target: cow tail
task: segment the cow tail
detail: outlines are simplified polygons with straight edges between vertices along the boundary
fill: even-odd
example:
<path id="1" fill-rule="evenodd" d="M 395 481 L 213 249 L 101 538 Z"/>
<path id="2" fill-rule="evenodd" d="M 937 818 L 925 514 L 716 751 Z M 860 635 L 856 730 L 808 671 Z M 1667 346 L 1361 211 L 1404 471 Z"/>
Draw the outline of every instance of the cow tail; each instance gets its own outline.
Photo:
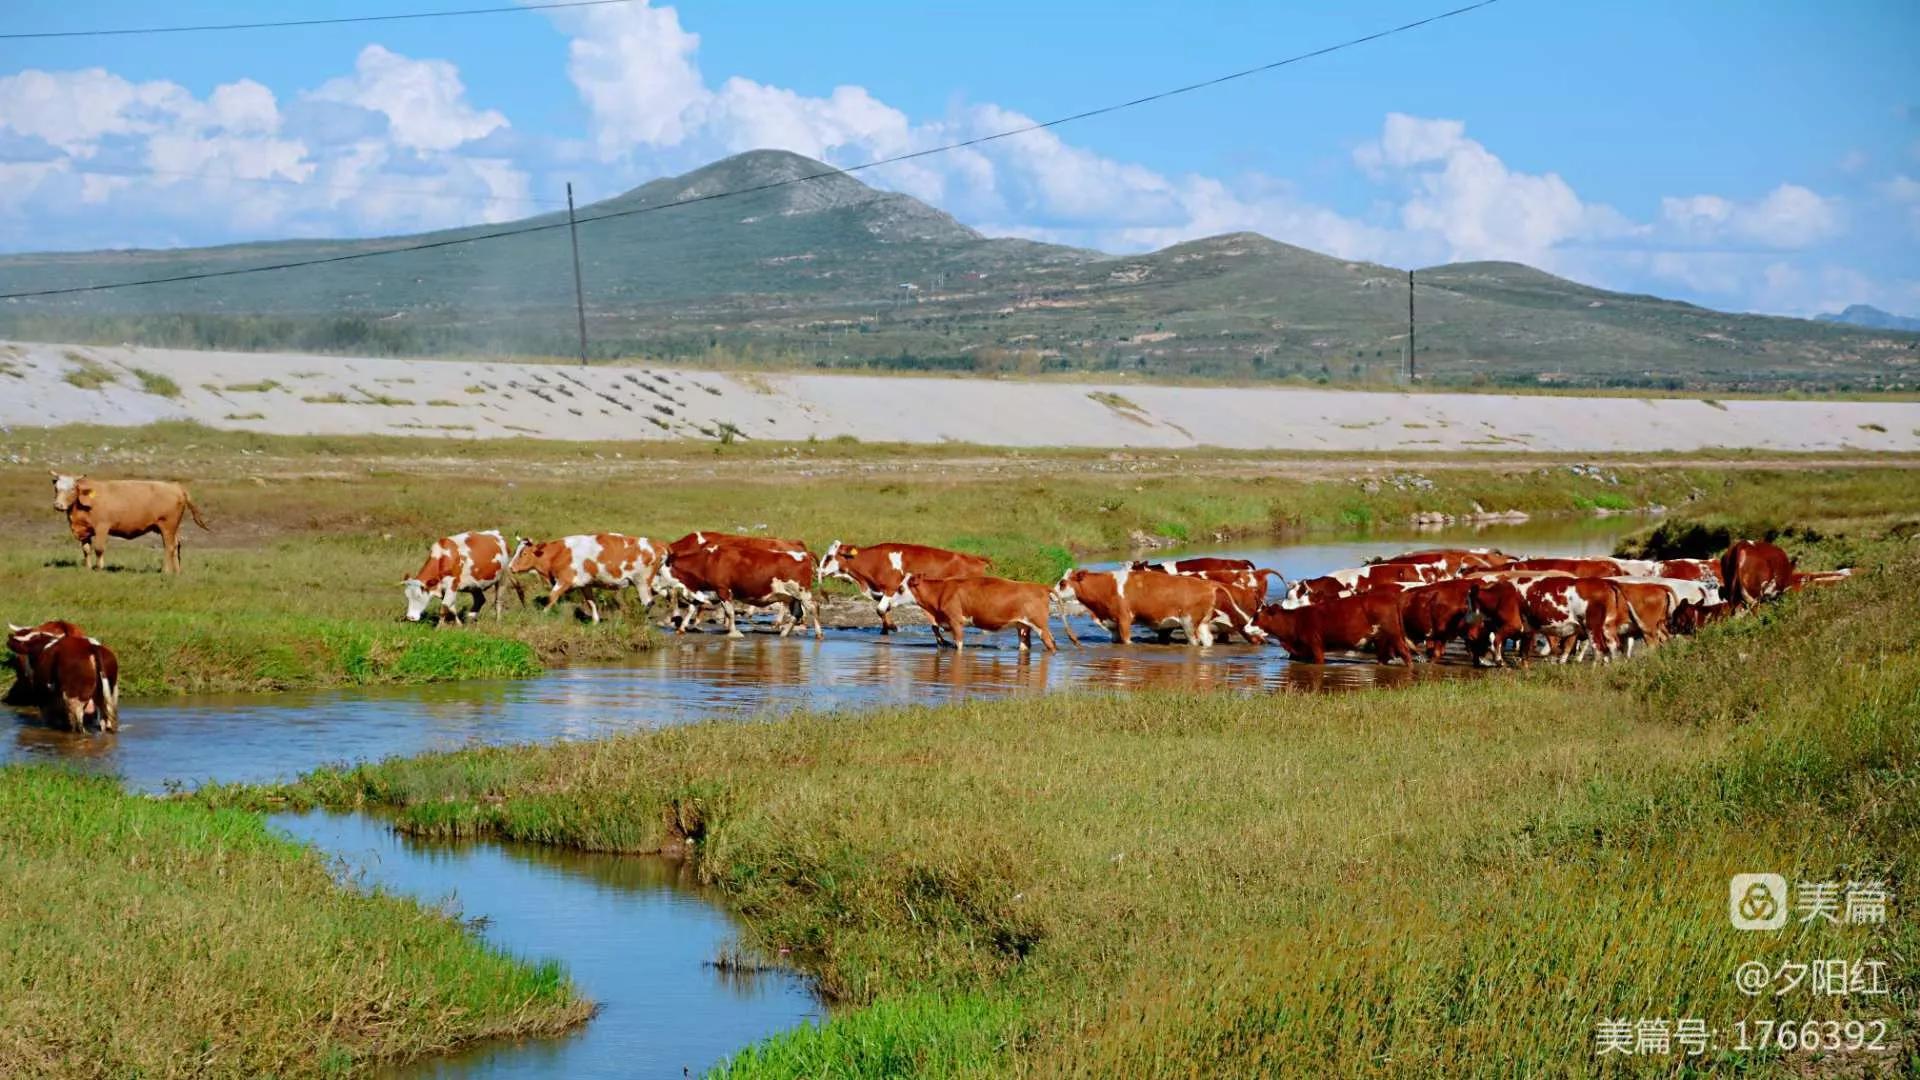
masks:
<path id="1" fill-rule="evenodd" d="M 1083 647 L 1072 626 L 1068 611 L 1068 600 L 1050 595 L 1050 603 L 1058 603 L 1059 617 L 1064 630 L 1070 641 L 1078 648 Z"/>
<path id="2" fill-rule="evenodd" d="M 1735 541 L 1721 557 L 1720 566 L 1727 603 L 1734 607 L 1738 607 L 1742 599 L 1738 573 L 1741 550 L 1739 542 Z"/>
<path id="3" fill-rule="evenodd" d="M 211 531 L 210 526 L 202 514 L 200 509 L 193 501 L 190 495 L 183 492 L 183 497 L 192 520 L 203 530 Z"/>
<path id="4" fill-rule="evenodd" d="M 90 641 L 93 661 L 98 682 L 97 691 L 100 704 L 99 723 L 103 731 L 117 730 L 117 665 L 114 673 L 109 674 L 107 657 L 112 654 L 107 653 L 105 647 L 96 641 Z"/>

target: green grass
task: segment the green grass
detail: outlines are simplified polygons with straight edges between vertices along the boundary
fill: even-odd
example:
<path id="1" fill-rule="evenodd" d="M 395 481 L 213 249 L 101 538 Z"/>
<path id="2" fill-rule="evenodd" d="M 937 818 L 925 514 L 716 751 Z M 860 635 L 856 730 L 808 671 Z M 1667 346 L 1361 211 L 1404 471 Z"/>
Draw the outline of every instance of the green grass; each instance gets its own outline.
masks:
<path id="1" fill-rule="evenodd" d="M 229 384 L 223 388 L 230 392 L 262 393 L 286 389 L 281 383 L 271 379 L 252 382 Z"/>
<path id="2" fill-rule="evenodd" d="M 317 854 L 272 832 L 258 815 L 124 794 L 112 780 L 18 765 L 0 767 L 0 985 L 0 1076 L 283 1077 L 342 1076 L 490 1037 L 552 1036 L 585 1020 L 591 1010 L 556 965 L 517 961 L 479 943 L 456 918 L 403 899 L 342 888 Z"/>
<path id="3" fill-rule="evenodd" d="M 1868 569 L 1848 585 L 1807 593 L 1624 666 L 1545 670 L 1475 682 L 1421 680 L 1403 692 L 1346 695 L 1078 694 L 694 727 L 543 747 L 477 749 L 320 773 L 276 795 L 208 789 L 202 799 L 392 806 L 405 828 L 431 834 L 482 833 L 610 851 L 682 850 L 749 923 L 752 946 L 789 950 L 834 993 L 869 1006 L 774 1040 L 733 1062 L 736 1075 L 895 1075 L 905 1060 L 936 1074 L 1123 1075 L 1576 1075 L 1591 1070 L 1594 1023 L 1608 1016 L 1703 1016 L 1718 1024 L 1787 1014 L 1734 992 L 1730 973 L 1754 952 L 1876 956 L 1893 964 L 1894 998 L 1795 1001 L 1794 1016 L 1904 1016 L 1914 1010 L 1920 924 L 1898 917 L 1882 928 L 1806 927 L 1760 944 L 1724 919 L 1728 875 L 1765 867 L 1805 881 L 1882 875 L 1903 889 L 1920 865 L 1920 548 L 1913 540 L 1850 541 Z M 1744 1075 L 1786 1075 L 1786 1063 L 1749 1053 L 1719 1063 Z M 1831 541 L 1800 547 L 1809 565 L 1831 565 Z"/>
<path id="4" fill-rule="evenodd" d="M 77 352 L 69 351 L 64 356 L 73 366 L 63 377 L 65 382 L 77 388 L 85 390 L 96 390 L 118 382 L 118 375 L 113 370 L 93 359 Z"/>
<path id="5" fill-rule="evenodd" d="M 144 392 L 168 398 L 180 397 L 181 390 L 177 382 L 163 374 L 135 366 L 132 370 Z"/>

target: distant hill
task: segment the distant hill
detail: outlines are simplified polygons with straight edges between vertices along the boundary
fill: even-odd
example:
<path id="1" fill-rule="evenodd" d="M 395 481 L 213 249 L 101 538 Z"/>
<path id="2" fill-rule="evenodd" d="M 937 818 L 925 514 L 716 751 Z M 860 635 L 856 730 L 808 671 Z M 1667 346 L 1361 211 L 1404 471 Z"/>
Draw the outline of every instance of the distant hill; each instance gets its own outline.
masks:
<path id="1" fill-rule="evenodd" d="M 715 365 L 1029 372 L 1088 371 L 1316 382 L 1391 381 L 1403 367 L 1406 336 L 1405 271 L 1327 256 L 1245 232 L 1128 256 L 981 235 L 935 208 L 842 175 L 648 213 L 667 202 L 769 184 L 827 169 L 819 162 L 781 151 L 753 151 L 580 208 L 582 218 L 638 210 L 579 230 L 593 355 Z M 576 347 L 568 231 L 556 230 L 289 271 L 0 303 L 0 337 L 258 350 L 271 348 L 348 353 L 570 355 Z M 1920 335 L 1825 322 L 1722 313 L 1668 300 L 1596 290 L 1516 263 L 1461 263 L 1418 271 L 1418 369 L 1432 382 L 1690 387 L 1913 386 L 1920 358 Z M 382 239 L 302 240 L 167 251 L 116 251 L 0 257 L 0 291 L 156 277 L 362 252 L 501 230 L 498 225 Z M 543 215 L 513 225 L 564 223 L 564 215 Z"/>
<path id="2" fill-rule="evenodd" d="M 1836 314 L 1823 314 L 1815 317 L 1819 321 L 1843 323 L 1868 328 L 1920 332 L 1920 318 L 1895 315 L 1870 305 L 1855 304 Z"/>

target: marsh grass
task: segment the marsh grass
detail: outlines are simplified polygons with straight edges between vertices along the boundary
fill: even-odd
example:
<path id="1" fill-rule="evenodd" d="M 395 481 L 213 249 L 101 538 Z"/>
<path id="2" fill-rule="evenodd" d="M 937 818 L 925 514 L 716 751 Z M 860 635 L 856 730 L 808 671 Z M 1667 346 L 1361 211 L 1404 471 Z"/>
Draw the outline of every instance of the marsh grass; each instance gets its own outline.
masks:
<path id="1" fill-rule="evenodd" d="M 1756 951 L 1885 958 L 1894 997 L 1799 1000 L 1792 1012 L 1818 1019 L 1913 1014 L 1917 924 L 1901 917 L 1880 928 L 1805 926 L 1763 947 L 1726 924 L 1728 875 L 1767 867 L 1798 881 L 1880 877 L 1908 889 L 1920 861 L 1920 543 L 1853 542 L 1868 569 L 1847 585 L 1800 595 L 1619 668 L 1559 669 L 1475 682 L 1421 680 L 1405 691 L 1343 695 L 1081 694 L 696 727 L 546 747 L 478 749 L 317 773 L 280 793 L 203 789 L 203 800 L 392 806 L 406 829 L 437 835 L 489 834 L 617 852 L 681 848 L 748 922 L 755 947 L 791 949 L 832 993 L 871 1006 L 774 1039 L 731 1062 L 734 1076 L 1027 1073 L 1031 1075 L 1579 1075 L 1594 1070 L 1593 1031 L 1603 1017 L 1701 1016 L 1716 1024 L 1788 1014 L 1734 991 L 1731 971 Z M 1749 1075 L 1784 1075 L 1796 1067 L 1774 1055 L 1722 1053 L 1716 1065 Z"/>
<path id="2" fill-rule="evenodd" d="M 180 396 L 181 390 L 177 382 L 163 374 L 135 366 L 132 371 L 144 392 L 158 396 L 172 398 Z"/>
<path id="3" fill-rule="evenodd" d="M 488 1037 L 554 1035 L 585 1020 L 591 1011 L 556 965 L 516 961 L 476 941 L 456 918 L 392 896 L 342 887 L 316 853 L 272 832 L 260 816 L 128 795 L 109 779 L 18 765 L 0 767 L 0 982 L 0 1076 L 338 1076 Z"/>
<path id="4" fill-rule="evenodd" d="M 74 366 L 63 375 L 64 381 L 77 388 L 85 390 L 96 390 L 118 382 L 118 374 L 100 362 L 77 352 L 68 351 L 64 357 Z"/>

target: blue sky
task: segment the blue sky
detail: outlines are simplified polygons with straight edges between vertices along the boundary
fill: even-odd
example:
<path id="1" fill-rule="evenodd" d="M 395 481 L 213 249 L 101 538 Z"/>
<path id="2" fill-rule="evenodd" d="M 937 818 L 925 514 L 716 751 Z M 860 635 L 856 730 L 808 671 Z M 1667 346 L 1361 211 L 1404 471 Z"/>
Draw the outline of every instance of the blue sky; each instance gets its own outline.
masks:
<path id="1" fill-rule="evenodd" d="M 1338 5 L 1016 4 L 985 0 L 964 5 L 624 4 L 588 10 L 213 34 L 0 42 L 0 250 L 190 245 L 300 235 L 374 235 L 521 216 L 550 206 L 567 180 L 592 199 L 753 146 L 782 146 L 844 165 L 1069 112 L 1285 56 L 1437 12 L 1449 2 Z M 1508 0 L 1435 26 L 1181 98 L 864 177 L 929 200 L 984 231 L 1129 251 L 1241 228 L 1338 255 L 1412 267 L 1466 258 L 1511 258 L 1607 287 L 1658 293 L 1731 309 L 1806 314 L 1858 301 L 1920 314 L 1920 7 L 1909 0 L 1812 5 L 1710 3 L 1581 5 Z M 261 19 L 270 5 L 236 1 L 10 0 L 0 26 L 19 31 Z M 314 0 L 270 6 L 280 17 L 432 10 L 436 0 Z"/>

